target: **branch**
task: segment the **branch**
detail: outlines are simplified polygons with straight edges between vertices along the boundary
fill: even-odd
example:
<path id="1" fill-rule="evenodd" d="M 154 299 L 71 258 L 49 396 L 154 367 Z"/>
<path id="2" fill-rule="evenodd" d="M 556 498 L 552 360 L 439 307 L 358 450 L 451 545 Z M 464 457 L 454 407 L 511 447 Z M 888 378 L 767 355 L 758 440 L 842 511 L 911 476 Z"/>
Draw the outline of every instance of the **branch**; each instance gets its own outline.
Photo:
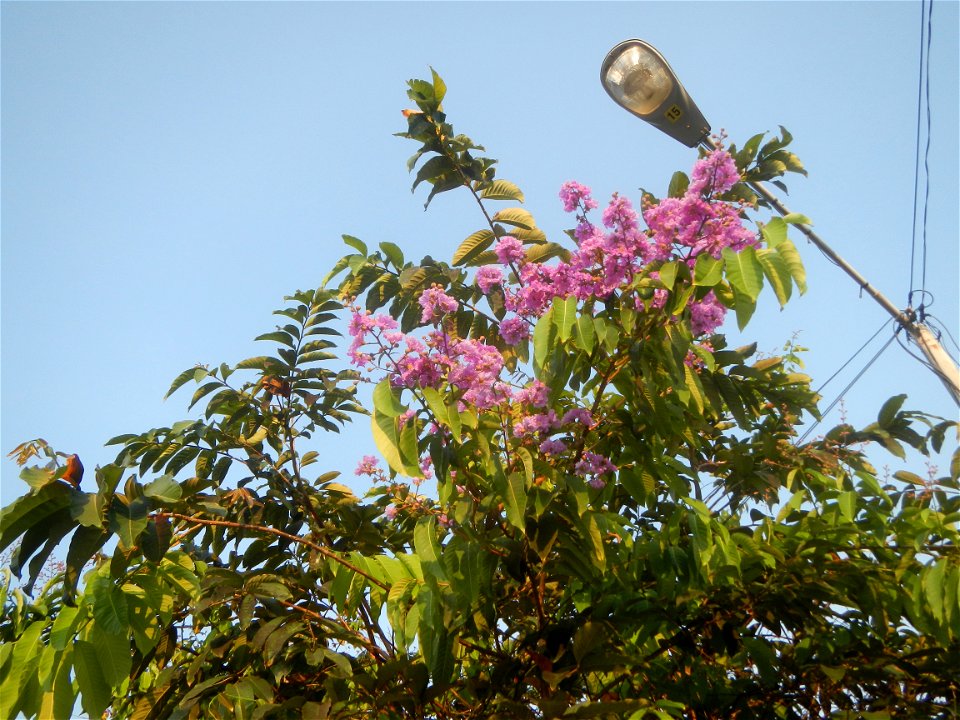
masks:
<path id="1" fill-rule="evenodd" d="M 158 512 L 155 517 L 166 517 L 184 521 L 190 523 L 198 523 L 213 526 L 219 526 L 270 534 L 301 544 L 338 563 L 364 577 L 372 583 L 384 590 L 389 590 L 389 586 L 360 568 L 333 552 L 321 546 L 306 539 L 274 528 L 220 520 L 205 519 L 178 513 L 164 512 Z"/>

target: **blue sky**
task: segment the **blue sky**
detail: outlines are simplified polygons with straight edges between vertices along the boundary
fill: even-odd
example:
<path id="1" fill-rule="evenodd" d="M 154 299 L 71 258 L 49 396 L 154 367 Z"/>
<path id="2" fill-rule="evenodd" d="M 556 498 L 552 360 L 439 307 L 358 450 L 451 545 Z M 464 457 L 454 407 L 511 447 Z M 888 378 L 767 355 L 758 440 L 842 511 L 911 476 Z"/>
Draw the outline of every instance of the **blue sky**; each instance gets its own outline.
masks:
<path id="1" fill-rule="evenodd" d="M 520 184 L 541 227 L 555 240 L 569 224 L 556 196 L 561 183 L 572 178 L 591 186 L 600 200 L 616 190 L 636 200 L 640 186 L 662 194 L 674 169 L 688 170 L 696 155 L 613 105 L 598 82 L 605 53 L 620 40 L 640 36 L 661 49 L 715 129 L 724 128 L 738 144 L 756 132 L 787 126 L 811 176 L 790 178 L 789 207 L 810 216 L 821 236 L 901 308 L 909 290 L 921 5 L 915 2 L 349 3 L 3 3 L 2 9 L 2 450 L 39 436 L 65 452 L 78 452 L 88 467 L 112 461 L 115 451 L 101 446 L 110 436 L 165 425 L 186 416 L 187 391 L 161 402 L 172 378 L 194 363 L 235 362 L 265 350 L 252 337 L 272 329 L 284 295 L 316 285 L 344 250 L 339 234 L 398 243 L 410 257 L 448 258 L 462 239 L 483 224 L 470 198 L 446 193 L 423 213 L 424 190 L 412 197 L 405 162 L 416 146 L 391 134 L 404 129 L 405 80 L 428 75 L 431 64 L 448 82 L 448 118 L 500 160 L 498 175 Z M 926 286 L 936 299 L 930 311 L 958 338 L 958 2 L 934 3 L 930 80 L 932 112 Z M 798 235 L 811 290 L 781 312 L 769 292 L 743 338 L 772 353 L 796 332 L 808 352 L 807 368 L 817 383 L 826 380 L 879 328 L 886 315 Z M 955 418 L 956 407 L 932 375 L 894 343 L 846 397 L 850 422 L 869 423 L 886 397 L 907 392 L 908 406 Z M 319 469 L 349 470 L 374 447 L 363 419 L 342 438 L 321 438 Z M 884 333 L 823 394 L 829 402 L 886 340 Z M 24 491 L 12 461 L 2 463 L 3 503 Z"/>

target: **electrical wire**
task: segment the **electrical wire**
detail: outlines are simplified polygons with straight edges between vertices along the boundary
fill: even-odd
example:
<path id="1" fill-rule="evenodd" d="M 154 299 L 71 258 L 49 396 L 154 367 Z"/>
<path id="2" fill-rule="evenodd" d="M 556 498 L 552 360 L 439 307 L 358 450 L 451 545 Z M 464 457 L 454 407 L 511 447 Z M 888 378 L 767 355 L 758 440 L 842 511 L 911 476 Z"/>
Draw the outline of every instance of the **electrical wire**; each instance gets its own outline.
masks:
<path id="1" fill-rule="evenodd" d="M 918 312 L 919 321 L 923 321 L 925 313 L 924 293 L 926 289 L 927 249 L 927 228 L 930 188 L 929 158 L 931 141 L 930 72 L 930 52 L 932 32 L 932 0 L 921 0 L 920 71 L 918 81 L 917 112 L 913 222 L 911 242 L 908 306 L 912 306 L 914 295 L 919 292 L 921 297 Z M 924 178 L 924 186 L 921 228 L 920 287 L 918 291 L 915 283 L 918 206 L 920 196 L 919 189 L 919 175 L 922 108 L 925 108 L 926 130 L 925 146 L 923 158 Z"/>
<path id="2" fill-rule="evenodd" d="M 915 145 L 913 203 L 913 212 L 908 293 L 907 304 L 912 306 L 912 296 L 914 288 L 914 274 L 916 263 L 916 237 L 918 206 L 919 165 L 921 134 L 921 115 L 923 84 L 924 36 L 925 2 L 921 1 L 921 14 L 920 25 L 921 37 L 919 45 L 920 55 L 918 64 L 919 68 L 916 108 L 917 108 Z"/>
<path id="3" fill-rule="evenodd" d="M 944 323 L 937 317 L 927 313 L 926 317 L 928 321 L 932 320 L 936 323 L 935 328 L 942 335 L 946 335 L 950 340 L 957 351 L 960 352 L 960 345 L 950 332 L 945 323 Z M 941 340 L 941 337 L 937 338 Z M 954 358 L 955 362 L 956 358 Z"/>
<path id="4" fill-rule="evenodd" d="M 819 394 L 833 379 L 835 379 L 882 331 L 886 326 L 894 321 L 887 319 L 881 325 L 875 333 L 856 351 L 853 354 L 841 367 L 814 391 Z"/>
<path id="5" fill-rule="evenodd" d="M 933 2 L 930 0 L 928 5 L 925 68 L 925 98 L 926 120 L 926 139 L 924 157 L 925 190 L 923 206 L 922 237 L 922 256 L 921 265 L 922 269 L 921 284 L 921 291 L 926 293 L 927 247 L 927 221 L 929 204 L 930 186 L 929 157 L 930 153 L 932 124 L 931 119 L 930 92 L 930 52 L 932 32 L 932 18 Z M 921 322 L 923 320 L 923 304 L 919 309 Z"/>
<path id="6" fill-rule="evenodd" d="M 820 419 L 816 420 L 797 441 L 796 445 L 803 443 L 813 430 L 817 427 L 843 398 L 848 391 L 856 384 L 889 346 L 899 337 L 896 331 L 891 337 L 837 396 L 821 415 Z"/>

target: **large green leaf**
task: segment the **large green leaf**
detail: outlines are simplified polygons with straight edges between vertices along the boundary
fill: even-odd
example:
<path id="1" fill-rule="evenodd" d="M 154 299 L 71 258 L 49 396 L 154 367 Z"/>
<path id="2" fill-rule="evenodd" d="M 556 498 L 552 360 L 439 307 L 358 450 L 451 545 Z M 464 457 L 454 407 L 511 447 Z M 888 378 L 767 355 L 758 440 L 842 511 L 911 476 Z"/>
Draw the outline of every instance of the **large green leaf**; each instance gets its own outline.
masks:
<path id="1" fill-rule="evenodd" d="M 130 641 L 125 632 L 118 634 L 106 632 L 92 632 L 89 638 L 97 652 L 103 677 L 108 684 L 116 689 L 130 674 L 132 663 L 132 651 Z"/>
<path id="2" fill-rule="evenodd" d="M 553 353 L 557 335 L 556 326 L 553 321 L 553 311 L 551 307 L 537 322 L 534 330 L 533 339 L 534 354 L 533 359 L 534 368 L 539 372 L 543 368 Z"/>
<path id="3" fill-rule="evenodd" d="M 40 635 L 47 622 L 43 620 L 36 620 L 28 626 L 13 646 L 12 656 L 10 660 L 9 671 L 0 684 L 0 717 L 7 718 L 14 718 L 13 710 L 18 704 L 22 693 L 39 660 Z"/>
<path id="4" fill-rule="evenodd" d="M 495 238 L 493 231 L 489 229 L 483 229 L 473 233 L 462 242 L 453 255 L 452 262 L 455 265 L 460 265 L 468 263 L 483 252 L 491 245 Z"/>
<path id="5" fill-rule="evenodd" d="M 400 401 L 398 394 L 393 386 L 390 378 L 386 378 L 377 384 L 374 390 L 372 398 L 375 409 L 382 415 L 387 417 L 394 418 L 404 413 L 408 409 Z"/>
<path id="6" fill-rule="evenodd" d="M 93 644 L 80 639 L 74 646 L 74 664 L 81 700 L 81 705 L 85 713 L 90 717 L 99 717 L 111 702 L 113 698 L 112 688 L 104 677 L 97 651 Z"/>
<path id="7" fill-rule="evenodd" d="M 520 228 L 524 230 L 532 230 L 537 226 L 533 217 L 528 211 L 521 208 L 507 208 L 497 212 L 492 218 L 493 222 L 512 226 Z"/>
<path id="8" fill-rule="evenodd" d="M 64 482 L 55 482 L 43 486 L 37 491 L 22 497 L 0 511 L 0 552 L 7 547 L 30 528 L 49 521 L 51 517 L 63 510 L 71 507 L 76 490 Z"/>
<path id="9" fill-rule="evenodd" d="M 126 597 L 123 591 L 119 588 L 111 577 L 103 575 L 96 575 L 88 590 L 92 600 L 93 614 L 98 626 L 105 632 L 117 634 L 125 634 L 128 628 L 128 607 Z"/>
<path id="10" fill-rule="evenodd" d="M 137 546 L 140 534 L 145 530 L 147 523 L 148 504 L 144 497 L 138 497 L 125 501 L 117 496 L 107 514 L 108 528 L 117 535 L 121 545 L 125 549 L 130 549 Z"/>
<path id="11" fill-rule="evenodd" d="M 554 298 L 552 305 L 552 315 L 554 324 L 556 325 L 558 338 L 561 342 L 565 342 L 570 339 L 573 327 L 577 319 L 577 299 L 574 295 L 566 298 Z"/>
<path id="12" fill-rule="evenodd" d="M 781 307 L 785 306 L 790 299 L 792 288 L 792 281 L 790 271 L 782 257 L 777 251 L 767 248 L 757 250 L 757 258 L 763 269 L 764 274 L 774 291 Z"/>
<path id="13" fill-rule="evenodd" d="M 737 291 L 755 301 L 761 291 L 763 283 L 763 269 L 756 256 L 755 249 L 748 247 L 739 252 L 735 252 L 729 248 L 724 248 L 722 253 L 725 265 L 726 276 L 733 288 Z"/>
<path id="14" fill-rule="evenodd" d="M 805 268 L 804 267 L 798 251 L 794 245 L 790 240 L 785 240 L 776 246 L 776 251 L 784 261 L 788 270 L 799 290 L 801 295 L 805 293 L 807 289 Z"/>
<path id="15" fill-rule="evenodd" d="M 722 280 L 723 264 L 722 260 L 714 258 L 708 254 L 702 254 L 697 257 L 694 269 L 694 285 L 713 287 Z"/>
<path id="16" fill-rule="evenodd" d="M 525 516 L 527 501 L 526 481 L 523 473 L 515 472 L 501 480 L 499 487 L 503 500 L 508 522 L 519 530 L 524 531 L 526 524 Z"/>
<path id="17" fill-rule="evenodd" d="M 415 448 L 411 457 L 409 444 L 410 430 L 411 424 L 406 429 L 406 434 L 402 437 L 402 431 L 398 430 L 396 418 L 385 415 L 375 409 L 370 418 L 373 436 L 378 449 L 393 471 L 412 477 L 422 477 L 422 473 L 419 468 Z M 416 445 L 416 437 L 414 432 L 413 438 Z M 402 445 L 401 439 L 405 440 Z"/>
<path id="18" fill-rule="evenodd" d="M 483 189 L 480 195 L 483 199 L 500 200 L 515 200 L 520 202 L 524 202 L 524 196 L 520 189 L 513 183 L 502 179 L 498 179 Z"/>

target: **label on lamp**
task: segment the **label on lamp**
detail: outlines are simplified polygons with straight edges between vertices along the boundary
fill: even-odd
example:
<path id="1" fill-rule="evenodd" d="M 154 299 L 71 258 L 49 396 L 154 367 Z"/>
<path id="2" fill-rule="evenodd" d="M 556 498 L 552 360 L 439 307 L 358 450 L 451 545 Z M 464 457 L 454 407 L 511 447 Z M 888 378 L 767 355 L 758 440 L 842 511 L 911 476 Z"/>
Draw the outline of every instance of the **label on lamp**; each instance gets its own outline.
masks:
<path id="1" fill-rule="evenodd" d="M 665 110 L 664 115 L 665 118 L 672 123 L 675 123 L 681 119 L 683 115 L 683 112 L 679 105 L 673 104 Z"/>

